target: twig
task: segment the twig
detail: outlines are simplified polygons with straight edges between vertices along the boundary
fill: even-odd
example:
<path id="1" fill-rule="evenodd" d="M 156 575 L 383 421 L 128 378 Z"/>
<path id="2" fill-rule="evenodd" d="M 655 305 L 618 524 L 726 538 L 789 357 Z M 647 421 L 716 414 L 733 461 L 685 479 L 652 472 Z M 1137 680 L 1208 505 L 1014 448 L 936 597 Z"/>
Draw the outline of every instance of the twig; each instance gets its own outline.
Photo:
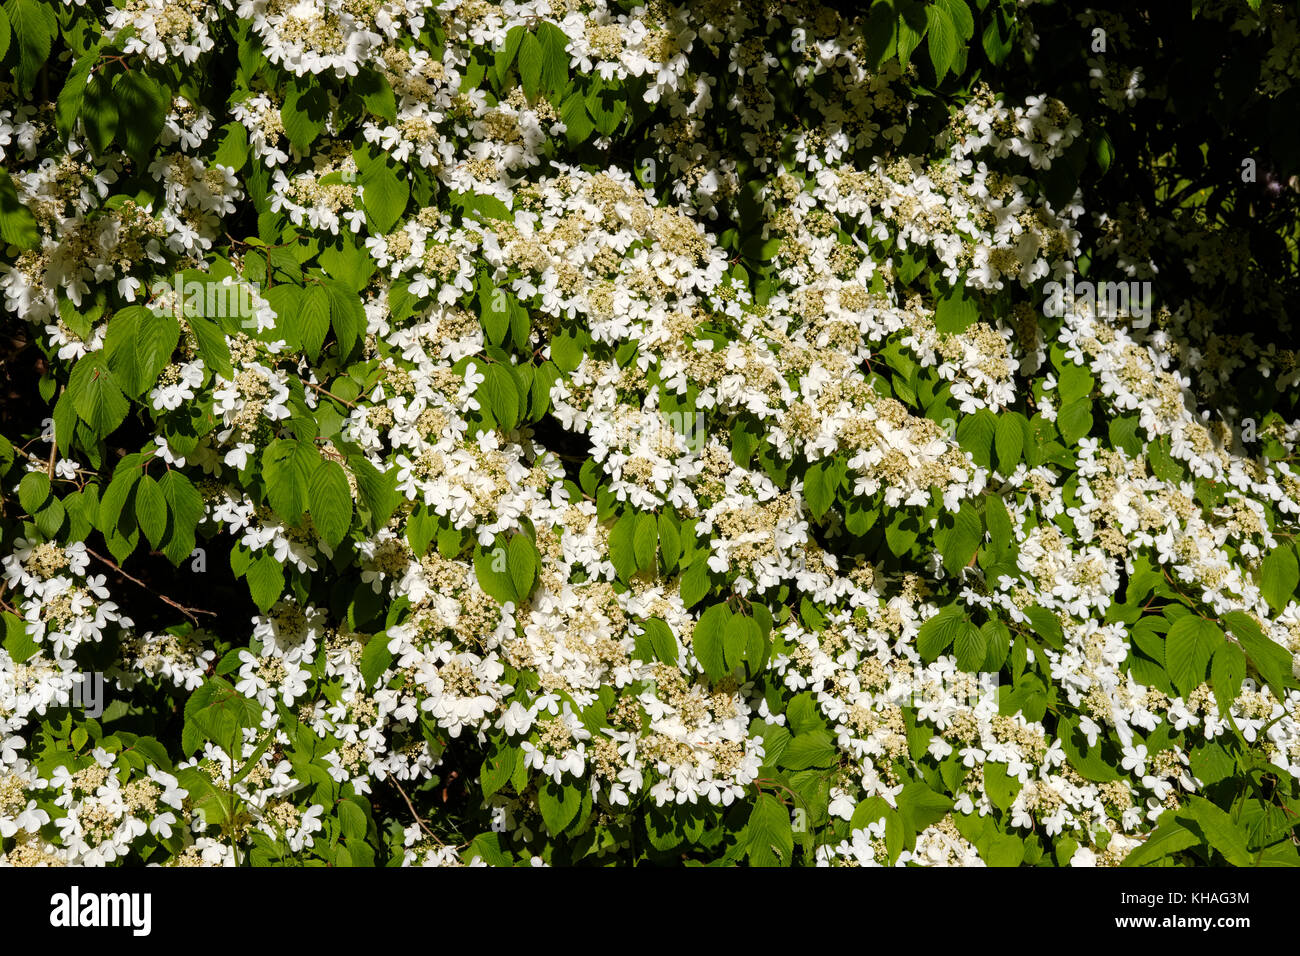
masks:
<path id="1" fill-rule="evenodd" d="M 118 574 L 141 587 L 165 603 L 181 612 L 197 627 L 199 623 L 196 614 L 203 614 L 215 617 L 219 616 L 217 612 L 199 608 L 190 608 L 149 587 L 146 583 L 125 571 L 114 561 L 101 555 L 86 547 L 87 553 L 101 562 L 114 569 Z"/>
<path id="2" fill-rule="evenodd" d="M 0 581 L 0 607 L 13 614 L 17 617 L 21 617 L 17 609 L 3 600 L 3 595 L 8 586 L 8 581 Z"/>
<path id="3" fill-rule="evenodd" d="M 327 390 L 321 386 L 306 380 L 307 379 L 301 379 L 304 385 L 311 387 L 318 392 L 347 406 L 354 409 L 358 407 L 356 404 L 343 399 Z"/>
<path id="4" fill-rule="evenodd" d="M 438 837 L 427 825 L 417 812 L 412 802 L 396 777 L 390 774 L 389 779 L 398 790 L 416 822 L 425 833 L 432 839 L 441 846 L 448 845 Z"/>

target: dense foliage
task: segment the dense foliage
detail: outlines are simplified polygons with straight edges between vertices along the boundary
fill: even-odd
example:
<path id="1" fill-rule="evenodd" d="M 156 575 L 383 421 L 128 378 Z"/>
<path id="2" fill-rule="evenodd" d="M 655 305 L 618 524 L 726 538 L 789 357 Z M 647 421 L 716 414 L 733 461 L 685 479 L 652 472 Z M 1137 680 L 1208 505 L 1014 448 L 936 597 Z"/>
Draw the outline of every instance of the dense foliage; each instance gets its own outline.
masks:
<path id="1" fill-rule="evenodd" d="M 0 283 L 5 307 L 0 428 L 4 633 L 0 662 L 0 859 L 7 863 L 296 864 L 1297 865 L 1300 757 L 1297 354 L 1291 347 L 1300 219 L 1300 36 L 1295 5 L 1245 0 L 1091 6 L 991 0 L 880 0 L 863 8 L 763 1 L 474 0 L 6 0 L 0 8 Z"/>

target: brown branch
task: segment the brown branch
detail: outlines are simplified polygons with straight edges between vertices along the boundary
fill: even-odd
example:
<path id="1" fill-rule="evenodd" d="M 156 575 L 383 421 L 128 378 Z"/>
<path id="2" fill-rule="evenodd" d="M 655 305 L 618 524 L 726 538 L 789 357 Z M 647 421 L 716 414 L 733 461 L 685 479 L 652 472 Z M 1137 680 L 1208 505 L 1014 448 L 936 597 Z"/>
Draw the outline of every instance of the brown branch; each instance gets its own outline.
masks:
<path id="1" fill-rule="evenodd" d="M 359 407 L 355 404 L 343 399 L 327 390 L 321 386 L 309 381 L 305 379 L 301 379 L 302 383 L 310 387 L 318 392 L 353 409 Z"/>
<path id="2" fill-rule="evenodd" d="M 0 607 L 11 613 L 16 617 L 22 617 L 16 608 L 3 600 L 4 593 L 8 586 L 8 581 L 0 581 Z"/>
<path id="3" fill-rule="evenodd" d="M 388 778 L 398 790 L 416 822 L 425 833 L 432 839 L 441 846 L 448 845 L 436 835 L 427 825 L 417 812 L 412 802 L 396 777 L 390 774 Z"/>
<path id="4" fill-rule="evenodd" d="M 197 618 L 196 614 L 203 614 L 215 617 L 219 616 L 216 612 L 199 608 L 191 608 L 184 605 L 155 590 L 141 580 L 126 572 L 113 560 L 105 557 L 86 547 L 87 553 L 101 562 L 114 569 L 118 574 L 141 587 L 168 605 L 180 611 L 197 627 L 200 623 Z"/>

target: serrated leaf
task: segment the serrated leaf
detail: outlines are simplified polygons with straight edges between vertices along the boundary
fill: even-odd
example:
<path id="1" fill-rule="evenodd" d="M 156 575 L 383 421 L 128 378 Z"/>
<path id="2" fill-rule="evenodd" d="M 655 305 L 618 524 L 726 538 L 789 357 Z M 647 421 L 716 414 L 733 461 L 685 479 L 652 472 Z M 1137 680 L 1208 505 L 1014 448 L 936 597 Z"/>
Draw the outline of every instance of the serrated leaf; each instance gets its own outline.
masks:
<path id="1" fill-rule="evenodd" d="M 1167 635 L 1165 649 L 1165 668 L 1177 689 L 1185 695 L 1189 693 L 1205 680 L 1207 666 L 1224 639 L 1223 633 L 1213 622 L 1193 614 L 1187 614 L 1174 622 Z"/>
<path id="2" fill-rule="evenodd" d="M 283 593 L 284 587 L 284 570 L 280 563 L 270 553 L 264 553 L 251 564 L 246 574 L 246 579 L 254 602 L 263 613 L 267 612 Z"/>
<path id="3" fill-rule="evenodd" d="M 1011 475 L 1021 459 L 1024 448 L 1024 431 L 1019 416 L 1014 413 L 1004 413 L 998 417 L 995 435 L 995 444 L 1000 472 L 1004 475 Z"/>
<path id="4" fill-rule="evenodd" d="M 161 542 L 167 526 L 168 510 L 166 499 L 157 482 L 149 475 L 142 475 L 136 487 L 134 499 L 136 522 L 152 545 L 157 548 Z"/>
<path id="5" fill-rule="evenodd" d="M 1264 559 L 1261 565 L 1259 575 L 1259 584 L 1261 592 L 1275 612 L 1280 613 L 1292 601 L 1297 583 L 1300 583 L 1300 566 L 1298 566 L 1295 552 L 1289 545 L 1279 544 Z"/>
<path id="6" fill-rule="evenodd" d="M 6 243 L 24 250 L 36 248 L 40 241 L 40 234 L 34 217 L 30 210 L 20 202 L 15 186 L 8 172 L 0 167 L 0 238 Z"/>
<path id="7" fill-rule="evenodd" d="M 540 557 L 535 545 L 527 535 L 517 534 L 511 539 L 507 549 L 507 569 L 516 597 L 517 604 L 526 600 L 531 593 L 537 578 L 540 564 Z"/>
<path id="8" fill-rule="evenodd" d="M 402 216 L 410 199 L 410 188 L 408 182 L 399 176 L 395 170 L 386 163 L 377 163 L 369 169 L 360 181 L 361 200 L 365 211 L 370 218 L 374 229 L 381 233 L 389 233 Z"/>
<path id="9" fill-rule="evenodd" d="M 168 535 L 162 546 L 163 553 L 175 566 L 193 554 L 195 543 L 195 530 L 204 513 L 203 497 L 187 477 L 173 468 L 165 473 L 157 483 L 166 501 L 171 517 Z"/>
<path id="10" fill-rule="evenodd" d="M 35 515 L 50 497 L 51 483 L 46 473 L 42 471 L 30 471 L 25 474 L 19 483 L 18 492 L 19 502 L 24 510 L 30 515 Z"/>
<path id="11" fill-rule="evenodd" d="M 351 492 L 345 471 L 337 462 L 322 459 L 311 474 L 307 496 L 307 507 L 310 513 L 313 525 L 322 540 L 332 548 L 337 547 L 351 526 L 353 512 Z"/>
<path id="12" fill-rule="evenodd" d="M 732 614 L 725 605 L 711 605 L 701 616 L 695 627 L 692 638 L 692 651 L 707 676 L 714 681 L 720 680 L 727 672 L 725 660 L 725 634 Z"/>
<path id="13" fill-rule="evenodd" d="M 129 122 L 118 125 L 118 136 L 127 153 L 143 164 L 146 160 L 162 129 L 170 107 L 171 95 L 168 90 L 139 70 L 133 70 L 120 76 L 113 86 L 121 114 L 129 117 Z"/>
<path id="14" fill-rule="evenodd" d="M 793 855 L 794 841 L 790 813 L 784 805 L 769 793 L 759 793 L 745 830 L 746 853 L 752 866 L 789 866 Z"/>
<path id="15" fill-rule="evenodd" d="M 582 793 L 571 784 L 558 784 L 548 778 L 538 790 L 538 805 L 547 828 L 550 833 L 557 835 L 561 833 L 574 821 L 582 804 Z"/>
<path id="16" fill-rule="evenodd" d="M 102 354 L 91 353 L 84 356 L 73 366 L 68 385 L 68 393 L 72 396 L 74 408 L 79 416 L 97 436 L 103 437 L 115 430 L 122 422 L 131 406 Z"/>
<path id="17" fill-rule="evenodd" d="M 936 78 L 941 81 L 951 67 L 959 49 L 956 29 L 948 12 L 940 6 L 926 6 L 927 28 L 927 46 L 931 61 L 935 71 Z"/>

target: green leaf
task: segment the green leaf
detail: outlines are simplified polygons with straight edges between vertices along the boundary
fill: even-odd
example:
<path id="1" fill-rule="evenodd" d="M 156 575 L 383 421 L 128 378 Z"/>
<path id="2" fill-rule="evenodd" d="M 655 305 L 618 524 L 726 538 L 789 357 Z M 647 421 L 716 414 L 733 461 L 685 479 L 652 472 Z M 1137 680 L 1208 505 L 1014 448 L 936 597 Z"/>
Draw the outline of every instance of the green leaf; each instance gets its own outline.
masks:
<path id="1" fill-rule="evenodd" d="M 324 130 L 329 112 L 329 97 L 325 90 L 314 77 L 294 77 L 289 80 L 281 110 L 281 119 L 284 130 L 294 148 L 300 153 L 306 154 L 317 136 Z"/>
<path id="2" fill-rule="evenodd" d="M 1293 598 L 1296 586 L 1300 581 L 1300 571 L 1295 552 L 1290 546 L 1280 544 L 1264 558 L 1260 568 L 1259 581 L 1261 592 L 1274 611 L 1279 613 L 1286 608 Z"/>
<path id="3" fill-rule="evenodd" d="M 351 492 L 344 469 L 336 462 L 322 459 L 311 474 L 307 497 L 307 507 L 310 513 L 313 525 L 323 541 L 332 548 L 336 548 L 343 539 L 351 525 L 353 513 Z"/>
<path id="4" fill-rule="evenodd" d="M 9 0 L 5 3 L 4 10 L 12 37 L 12 44 L 17 52 L 17 62 L 14 72 L 14 77 L 20 90 L 31 92 L 40 69 L 50 55 L 52 43 L 58 32 L 58 25 L 53 5 L 43 3 L 38 0 Z"/>
<path id="5" fill-rule="evenodd" d="M 509 331 L 513 298 L 508 291 L 492 282 L 487 271 L 483 270 L 478 277 L 478 300 L 480 317 L 488 342 L 493 345 L 501 345 Z"/>
<path id="6" fill-rule="evenodd" d="M 984 764 L 984 779 L 985 791 L 994 806 L 1001 810 L 1009 809 L 1021 787 L 1019 780 L 1007 773 L 1007 764 L 989 761 Z"/>
<path id="7" fill-rule="evenodd" d="M 1279 699 L 1285 698 L 1285 690 L 1292 678 L 1292 656 L 1290 652 L 1268 637 L 1256 623 L 1244 612 L 1234 611 L 1223 615 L 1222 620 L 1234 638 L 1239 642 L 1249 659 Z"/>
<path id="8" fill-rule="evenodd" d="M 938 5 L 926 7 L 928 52 L 935 71 L 936 78 L 941 81 L 949 70 L 959 50 L 956 29 L 948 12 Z"/>
<path id="9" fill-rule="evenodd" d="M 636 565 L 638 569 L 653 569 L 658 541 L 658 533 L 656 521 L 654 515 L 643 513 L 636 516 L 633 544 Z"/>
<path id="10" fill-rule="evenodd" d="M 1024 449 L 1024 431 L 1019 414 L 1012 412 L 1006 412 L 998 416 L 995 437 L 995 444 L 999 465 L 998 470 L 1005 475 L 1010 475 L 1019 463 Z"/>
<path id="11" fill-rule="evenodd" d="M 747 664 L 751 674 L 757 671 L 766 653 L 766 643 L 762 629 L 754 618 L 739 614 L 734 614 L 727 624 L 724 635 L 724 659 L 726 667 L 731 671 L 744 670 Z"/>
<path id="12" fill-rule="evenodd" d="M 692 638 L 692 651 L 706 674 L 713 681 L 720 680 L 727 672 L 725 661 L 725 633 L 731 617 L 731 612 L 725 605 L 717 604 L 706 609 L 696 624 Z"/>
<path id="13" fill-rule="evenodd" d="M 974 302 L 966 296 L 963 288 L 956 288 L 943 298 L 937 301 L 935 307 L 935 324 L 939 331 L 950 334 L 954 334 L 963 331 L 978 321 L 978 314 Z"/>
<path id="14" fill-rule="evenodd" d="M 905 826 L 913 832 L 918 833 L 943 818 L 952 809 L 953 801 L 949 798 L 935 792 L 923 783 L 908 783 L 896 798 L 898 809 L 902 816 Z"/>
<path id="15" fill-rule="evenodd" d="M 513 775 L 518 762 L 520 751 L 512 747 L 504 747 L 483 762 L 480 773 L 480 782 L 484 796 L 489 797 L 505 786 Z"/>
<path id="16" fill-rule="evenodd" d="M 575 819 L 582 804 L 582 794 L 575 786 L 567 784 L 562 785 L 548 779 L 538 790 L 538 804 L 544 821 L 549 832 L 555 835 L 562 833 Z"/>
<path id="17" fill-rule="evenodd" d="M 830 733 L 822 728 L 810 732 L 796 735 L 785 749 L 778 762 L 781 767 L 796 771 L 816 767 L 821 768 L 830 767 L 838 761 L 838 753 Z"/>
<path id="18" fill-rule="evenodd" d="M 352 85 L 353 91 L 360 95 L 367 110 L 385 120 L 391 125 L 396 123 L 396 102 L 394 94 L 388 81 L 382 73 L 373 69 L 360 70 Z"/>
<path id="19" fill-rule="evenodd" d="M 996 619 L 990 619 L 979 628 L 985 636 L 986 652 L 984 660 L 977 670 L 986 672 L 995 673 L 1001 669 L 1008 657 L 1011 644 L 1011 637 L 1009 628 L 1003 621 Z"/>
<path id="20" fill-rule="evenodd" d="M 523 603 L 530 595 L 537 579 L 540 563 L 540 556 L 532 540 L 525 534 L 517 534 L 511 539 L 507 549 L 507 568 L 516 598 L 516 604 Z"/>
<path id="21" fill-rule="evenodd" d="M 749 818 L 744 837 L 747 855 L 751 864 L 755 866 L 790 866 L 794 843 L 790 813 L 784 805 L 769 793 L 759 793 Z"/>
<path id="22" fill-rule="evenodd" d="M 175 316 L 167 313 L 156 314 L 153 310 L 138 306 L 130 306 L 116 312 L 109 321 L 104 346 L 105 357 L 117 380 L 129 396 L 138 397 L 153 386 L 162 370 L 168 365 L 179 341 L 180 327 Z"/>
<path id="23" fill-rule="evenodd" d="M 372 227 L 380 233 L 389 233 L 404 213 L 410 197 L 410 183 L 385 162 L 379 162 L 368 168 L 359 183 L 363 208 L 371 220 Z"/>
<path id="24" fill-rule="evenodd" d="M 866 64 L 872 71 L 878 71 L 881 65 L 896 53 L 897 45 L 898 18 L 889 3 L 873 3 L 870 8 L 870 12 L 863 26 L 863 32 L 866 45 Z"/>
<path id="25" fill-rule="evenodd" d="M 232 122 L 222 127 L 222 135 L 213 160 L 214 164 L 226 166 L 238 172 L 243 168 L 249 157 L 248 131 L 242 123 Z"/>
<path id="26" fill-rule="evenodd" d="M 174 469 L 166 472 L 157 483 L 167 504 L 171 516 L 170 531 L 162 546 L 163 553 L 175 566 L 193 554 L 195 546 L 195 530 L 204 513 L 204 503 L 201 495 L 188 478 L 179 471 Z"/>
<path id="27" fill-rule="evenodd" d="M 351 353 L 361 334 L 366 328 L 366 315 L 358 294 L 340 281 L 333 281 L 325 284 L 329 299 L 330 319 L 339 347 L 341 359 Z"/>
<path id="28" fill-rule="evenodd" d="M 692 607 L 705 597 L 708 593 L 712 583 L 706 561 L 701 558 L 697 558 L 680 578 L 679 585 L 679 594 L 684 604 L 688 608 Z"/>
<path id="29" fill-rule="evenodd" d="M 1060 370 L 1058 383 L 1059 401 L 1061 408 L 1081 399 L 1089 398 L 1095 387 L 1095 381 L 1087 366 L 1067 362 Z"/>
<path id="30" fill-rule="evenodd" d="M 5 635 L 3 646 L 15 663 L 23 663 L 39 652 L 42 647 L 32 637 L 24 620 L 9 612 L 3 612 L 5 628 Z"/>
<path id="31" fill-rule="evenodd" d="M 497 74 L 499 86 L 503 84 L 508 71 L 515 60 L 524 37 L 529 33 L 524 25 L 515 25 L 507 32 L 506 37 L 501 49 L 494 54 L 494 68 Z"/>
<path id="32" fill-rule="evenodd" d="M 1034 633 L 1041 637 L 1050 646 L 1058 650 L 1063 649 L 1064 645 L 1064 635 L 1062 626 L 1056 614 L 1036 604 L 1024 611 L 1033 628 Z"/>
<path id="33" fill-rule="evenodd" d="M 958 605 L 947 605 L 920 627 L 917 639 L 917 650 L 925 661 L 933 660 L 942 654 L 960 638 L 966 643 L 980 639 L 968 633 L 973 631 L 977 635 L 978 629 Z"/>
<path id="34" fill-rule="evenodd" d="M 541 45 L 543 58 L 540 79 L 540 87 L 548 93 L 560 92 L 568 83 L 569 54 L 565 51 L 569 41 L 564 32 L 553 23 L 542 21 L 538 29 L 538 35 Z"/>
<path id="35" fill-rule="evenodd" d="M 1236 643 L 1224 641 L 1214 653 L 1211 663 L 1211 682 L 1221 715 L 1227 715 L 1232 704 L 1239 694 L 1246 672 L 1246 659 L 1242 648 Z"/>
<path id="36" fill-rule="evenodd" d="M 1112 762 L 1105 757 L 1101 750 L 1101 741 L 1095 746 L 1091 746 L 1073 719 L 1063 716 L 1058 721 L 1057 733 L 1070 764 L 1086 779 L 1096 782 L 1108 782 L 1119 778 L 1120 774 Z"/>
<path id="37" fill-rule="evenodd" d="M 1162 817 L 1163 821 L 1142 844 L 1130 852 L 1123 860 L 1122 867 L 1134 867 L 1148 865 L 1169 855 L 1196 845 L 1200 842 L 1199 837 L 1169 815 Z"/>
<path id="38" fill-rule="evenodd" d="M 635 513 L 628 511 L 615 522 L 609 534 L 608 544 L 610 560 L 619 576 L 627 581 L 636 573 L 637 565 L 634 541 L 637 522 Z"/>
<path id="39" fill-rule="evenodd" d="M 974 35 L 975 25 L 974 17 L 965 0 L 937 0 L 937 5 L 943 9 L 949 16 L 954 26 L 958 40 L 963 44 L 972 39 Z"/>
<path id="40" fill-rule="evenodd" d="M 384 671 L 388 669 L 393 659 L 393 655 L 388 648 L 388 639 L 384 634 L 370 635 L 366 643 L 362 653 L 359 669 L 367 687 L 371 689 L 375 689 Z"/>
<path id="41" fill-rule="evenodd" d="M 1072 445 L 1090 433 L 1093 427 L 1092 404 L 1091 400 L 1087 398 L 1080 398 L 1072 401 L 1062 407 L 1058 413 L 1057 424 L 1061 434 L 1067 445 Z"/>
<path id="42" fill-rule="evenodd" d="M 360 454 L 349 454 L 348 463 L 356 480 L 359 500 L 369 513 L 369 519 L 372 529 L 384 526 L 399 502 L 400 497 L 396 491 L 397 470 L 393 468 L 381 473 L 370 461 Z"/>
<path id="43" fill-rule="evenodd" d="M 282 594 L 284 589 L 284 570 L 280 563 L 270 553 L 264 553 L 249 567 L 246 576 L 252 598 L 262 612 L 266 613 Z"/>
<path id="44" fill-rule="evenodd" d="M 657 618 L 652 618 L 644 622 L 644 629 L 652 651 L 656 659 L 671 665 L 676 665 L 678 658 L 678 646 L 676 638 L 666 623 Z"/>
<path id="45" fill-rule="evenodd" d="M 1187 614 L 1176 621 L 1171 627 L 1166 638 L 1165 667 L 1176 688 L 1185 695 L 1189 693 L 1205 680 L 1206 669 L 1215 653 L 1224 640 L 1224 635 L 1217 625 L 1210 621 L 1193 614 Z"/>
<path id="46" fill-rule="evenodd" d="M 484 381 L 479 384 L 478 389 L 485 400 L 485 406 L 491 413 L 502 430 L 509 431 L 513 429 L 519 424 L 522 408 L 522 398 L 515 378 L 508 368 L 500 364 L 491 364 L 483 368 Z"/>
<path id="47" fill-rule="evenodd" d="M 983 539 L 983 526 L 979 516 L 969 501 L 963 501 L 954 519 L 954 525 L 940 543 L 943 556 L 943 565 L 948 574 L 957 575 L 964 568 L 969 565 Z"/>
<path id="48" fill-rule="evenodd" d="M 821 518 L 835 501 L 836 490 L 825 474 L 825 466 L 820 463 L 810 465 L 805 475 L 804 495 L 809 507 L 810 511 L 815 518 Z"/>
<path id="49" fill-rule="evenodd" d="M 313 362 L 317 359 L 330 325 L 330 297 L 328 292 L 322 285 L 313 285 L 305 289 L 300 300 L 300 312 L 296 320 L 302 349 Z"/>
<path id="50" fill-rule="evenodd" d="M 117 133 L 120 117 L 114 90 L 106 72 L 91 76 L 84 91 L 80 116 L 85 130 L 87 141 L 95 155 L 104 155 Z"/>
<path id="51" fill-rule="evenodd" d="M 967 672 L 978 672 L 983 665 L 988 647 L 987 635 L 973 624 L 959 629 L 954 638 L 953 647 L 958 667 Z"/>
<path id="52" fill-rule="evenodd" d="M 191 317 L 187 321 L 197 340 L 199 354 L 205 365 L 216 373 L 233 380 L 234 376 L 229 346 L 224 333 L 216 323 L 202 318 Z"/>
<path id="53" fill-rule="evenodd" d="M 136 487 L 134 499 L 136 521 L 152 545 L 156 548 L 160 545 L 167 527 L 168 511 L 166 499 L 157 482 L 149 475 L 142 475 Z"/>
<path id="54" fill-rule="evenodd" d="M 1001 65 L 1010 55 L 1014 47 L 1012 27 L 1008 24 L 1004 11 L 999 7 L 994 12 L 982 34 L 982 46 L 991 63 L 995 66 Z"/>
<path id="55" fill-rule="evenodd" d="M 973 462 L 981 467 L 988 468 L 992 467 L 992 452 L 997 426 L 997 418 L 985 409 L 981 409 L 973 415 L 963 416 L 958 424 L 956 436 L 961 448 L 971 454 Z"/>
<path id="56" fill-rule="evenodd" d="M 82 108 L 86 89 L 98 53 L 93 51 L 79 57 L 70 71 L 59 94 L 56 105 L 56 125 L 61 135 L 66 138 L 72 134 L 76 120 Z"/>
<path id="57" fill-rule="evenodd" d="M 341 800 L 338 806 L 341 832 L 348 840 L 364 841 L 366 835 L 368 824 L 365 812 L 355 803 L 350 800 Z"/>
<path id="58" fill-rule="evenodd" d="M 81 358 L 73 367 L 68 384 L 68 392 L 72 397 L 74 408 L 81 419 L 100 437 L 108 435 L 120 425 L 128 412 L 130 404 L 102 354 L 90 353 Z"/>
<path id="59" fill-rule="evenodd" d="M 7 170 L 0 168 L 0 238 L 6 243 L 24 250 L 36 248 L 40 241 L 40 233 L 33 215 L 29 209 L 19 201 L 16 188 Z"/>
<path id="60" fill-rule="evenodd" d="M 570 146 L 575 146 L 586 141 L 595 128 L 594 124 L 589 114 L 585 97 L 579 92 L 574 92 L 565 99 L 560 110 L 560 116 L 566 127 L 566 137 Z"/>
<path id="61" fill-rule="evenodd" d="M 19 484 L 18 490 L 19 502 L 24 510 L 30 515 L 35 515 L 50 497 L 51 485 L 50 479 L 44 471 L 30 471 L 24 475 Z"/>
<path id="62" fill-rule="evenodd" d="M 545 53 L 542 44 L 535 33 L 529 32 L 523 37 L 518 54 L 518 67 L 524 91 L 530 101 L 536 97 L 540 89 Z"/>
<path id="63" fill-rule="evenodd" d="M 1188 795 L 1184 806 L 1187 813 L 1200 829 L 1211 846 L 1222 854 L 1231 866 L 1244 867 L 1253 865 L 1254 861 L 1248 849 L 1248 840 L 1246 835 L 1225 811 L 1202 797 L 1195 795 Z"/>
<path id="64" fill-rule="evenodd" d="M 143 165 L 147 162 L 150 150 L 157 140 L 170 107 L 171 95 L 168 90 L 139 70 L 134 70 L 120 75 L 114 86 L 114 93 L 117 99 L 120 113 L 129 117 L 131 121 L 118 125 L 118 135 L 126 152 Z"/>

